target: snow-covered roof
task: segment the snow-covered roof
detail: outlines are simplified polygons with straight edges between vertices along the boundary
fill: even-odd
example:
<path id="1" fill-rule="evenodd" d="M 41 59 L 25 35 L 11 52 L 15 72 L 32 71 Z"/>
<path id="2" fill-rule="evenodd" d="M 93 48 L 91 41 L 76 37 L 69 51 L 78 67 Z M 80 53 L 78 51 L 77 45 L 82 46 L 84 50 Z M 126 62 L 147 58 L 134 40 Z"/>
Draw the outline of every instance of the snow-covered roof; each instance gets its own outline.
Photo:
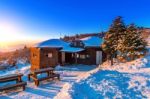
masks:
<path id="1" fill-rule="evenodd" d="M 67 46 L 69 47 L 65 47 L 60 51 L 63 52 L 67 52 L 70 53 L 68 52 L 73 53 L 80 52 L 84 50 L 83 48 L 79 48 L 73 47 Z"/>
<path id="2" fill-rule="evenodd" d="M 91 37 L 87 37 L 79 40 L 83 41 L 83 42 L 86 48 L 87 47 L 100 47 L 103 42 L 103 39 L 97 36 L 89 36 Z"/>
<path id="3" fill-rule="evenodd" d="M 54 48 L 52 47 L 57 48 L 62 48 L 66 46 L 69 46 L 70 43 L 64 41 L 60 39 L 50 39 L 48 40 L 47 40 L 37 44 L 36 45 L 35 47 L 49 47 Z"/>
<path id="4" fill-rule="evenodd" d="M 35 47 L 43 48 L 41 47 L 57 48 L 63 48 L 62 51 L 69 52 L 78 52 L 83 50 L 85 49 L 80 48 L 70 47 L 70 45 L 71 41 L 70 43 L 62 40 L 60 39 L 50 39 L 45 41 L 44 41 L 37 44 L 36 43 Z M 85 38 L 81 39 L 80 39 L 84 44 L 85 47 L 100 47 L 103 42 L 103 39 L 97 36 L 92 36 L 88 37 Z"/>

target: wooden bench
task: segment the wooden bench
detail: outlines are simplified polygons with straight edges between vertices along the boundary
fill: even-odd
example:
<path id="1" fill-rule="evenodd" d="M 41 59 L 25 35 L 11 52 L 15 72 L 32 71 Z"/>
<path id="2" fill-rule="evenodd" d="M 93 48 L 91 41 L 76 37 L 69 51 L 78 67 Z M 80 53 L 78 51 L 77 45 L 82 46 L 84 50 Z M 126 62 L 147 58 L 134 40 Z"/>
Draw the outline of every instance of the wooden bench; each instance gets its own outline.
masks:
<path id="1" fill-rule="evenodd" d="M 34 75 L 34 79 L 35 77 L 36 79 L 38 74 L 47 73 L 48 76 L 53 73 L 54 69 L 52 68 L 46 68 L 44 69 L 34 70 L 33 72 L 33 70 L 28 74 L 28 78 L 29 82 L 32 75 L 32 79 Z"/>
<path id="2" fill-rule="evenodd" d="M 16 87 L 23 87 L 23 90 L 25 90 L 25 86 L 28 84 L 26 82 L 22 82 L 21 76 L 22 78 L 23 74 L 19 73 L 20 74 L 14 74 L 3 76 L 0 77 L 0 83 L 8 82 L 12 81 L 16 81 L 16 84 L 8 85 L 7 85 L 0 87 L 0 91 L 2 91 L 12 89 Z"/>
<path id="3" fill-rule="evenodd" d="M 39 82 L 42 81 L 50 79 L 54 79 L 55 78 L 60 79 L 60 75 L 58 74 L 53 73 L 53 70 L 55 69 L 51 68 L 44 68 L 46 69 L 42 69 L 33 71 L 32 70 L 30 74 L 28 74 L 28 79 L 30 82 L 31 77 L 34 81 L 36 86 L 39 86 Z M 47 73 L 47 77 L 39 78 L 37 76 L 38 74 L 42 74 L 43 73 Z"/>
<path id="4" fill-rule="evenodd" d="M 56 78 L 59 80 L 60 79 L 60 75 L 58 74 L 54 74 L 56 75 L 52 75 L 47 77 L 39 78 L 35 78 L 31 76 L 31 78 L 35 81 L 35 85 L 38 86 L 39 86 L 40 81 L 43 81 Z"/>
<path id="5" fill-rule="evenodd" d="M 14 84 L 1 87 L 0 86 L 0 91 L 8 90 L 18 87 L 22 87 L 23 89 L 24 90 L 25 90 L 25 86 L 28 84 L 25 82 L 21 82 Z"/>
<path id="6" fill-rule="evenodd" d="M 21 77 L 24 75 L 20 73 L 21 74 L 14 74 L 3 76 L 0 77 L 0 83 L 3 82 L 13 81 L 16 80 L 17 82 L 21 82 L 22 81 Z"/>
<path id="7" fill-rule="evenodd" d="M 19 82 L 17 77 L 13 78 L 12 78 L 0 80 L 0 83 L 6 82 L 13 81 Z"/>
<path id="8" fill-rule="evenodd" d="M 0 66 L 0 70 L 4 70 L 7 69 L 7 66 Z"/>
<path id="9" fill-rule="evenodd" d="M 49 67 L 50 68 L 46 68 L 37 70 L 31 71 L 32 74 L 36 74 L 47 73 L 53 73 L 54 69 Z"/>

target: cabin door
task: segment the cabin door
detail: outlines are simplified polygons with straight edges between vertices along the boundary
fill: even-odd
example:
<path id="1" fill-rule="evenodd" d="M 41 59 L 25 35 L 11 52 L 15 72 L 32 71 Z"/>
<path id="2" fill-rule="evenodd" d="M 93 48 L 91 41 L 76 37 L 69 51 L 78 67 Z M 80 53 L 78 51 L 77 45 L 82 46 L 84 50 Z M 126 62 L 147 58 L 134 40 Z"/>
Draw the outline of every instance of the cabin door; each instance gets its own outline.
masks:
<path id="1" fill-rule="evenodd" d="M 96 51 L 96 64 L 98 65 L 102 63 L 102 51 Z"/>
<path id="2" fill-rule="evenodd" d="M 65 52 L 62 52 L 62 63 L 65 63 Z"/>

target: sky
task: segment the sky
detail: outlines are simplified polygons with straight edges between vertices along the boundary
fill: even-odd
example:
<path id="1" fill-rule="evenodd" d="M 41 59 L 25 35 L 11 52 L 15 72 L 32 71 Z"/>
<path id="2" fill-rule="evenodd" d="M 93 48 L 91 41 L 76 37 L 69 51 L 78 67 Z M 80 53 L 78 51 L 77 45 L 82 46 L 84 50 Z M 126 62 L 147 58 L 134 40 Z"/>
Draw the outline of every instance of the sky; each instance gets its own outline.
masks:
<path id="1" fill-rule="evenodd" d="M 16 43 L 25 42 L 45 40 L 51 38 L 57 38 L 61 37 L 65 35 L 71 35 L 83 33 L 89 33 L 96 32 L 107 31 L 113 19 L 117 16 L 122 16 L 126 24 L 133 23 L 134 23 L 139 26 L 150 27 L 150 0 L 0 0 L 0 47 L 5 47 L 7 42 L 7 45 L 13 42 L 18 42 Z"/>

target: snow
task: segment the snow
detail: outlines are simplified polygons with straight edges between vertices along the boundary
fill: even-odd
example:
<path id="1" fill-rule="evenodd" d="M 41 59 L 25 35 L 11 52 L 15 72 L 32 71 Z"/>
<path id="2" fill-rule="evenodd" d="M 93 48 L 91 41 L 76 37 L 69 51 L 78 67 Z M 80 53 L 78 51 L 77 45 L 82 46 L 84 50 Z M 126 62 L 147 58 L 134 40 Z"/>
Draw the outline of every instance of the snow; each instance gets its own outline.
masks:
<path id="1" fill-rule="evenodd" d="M 103 39 L 97 36 L 89 36 L 91 37 L 87 37 L 79 40 L 82 40 L 85 45 L 85 47 L 100 47 L 103 42 Z"/>
<path id="2" fill-rule="evenodd" d="M 61 90 L 54 98 L 55 99 L 71 99 L 71 97 L 68 91 L 71 87 L 71 84 L 67 83 L 65 84 L 64 84 Z"/>
<path id="3" fill-rule="evenodd" d="M 137 60 L 125 63 L 117 63 L 117 62 L 112 66 L 111 67 L 109 61 L 104 63 L 98 67 L 94 66 L 82 65 L 74 65 L 62 66 L 58 66 L 55 68 L 55 72 L 60 74 L 61 75 L 61 79 L 59 82 L 58 80 L 52 81 L 45 81 L 41 82 L 40 86 L 36 87 L 32 81 L 27 81 L 27 74 L 29 73 L 30 65 L 31 64 L 26 64 L 22 61 L 18 62 L 18 72 L 20 72 L 24 74 L 23 80 L 28 82 L 26 83 L 28 83 L 27 87 L 25 91 L 17 91 L 9 93 L 3 93 L 0 96 L 1 99 L 13 98 L 26 99 L 32 98 L 37 99 L 81 99 L 85 98 L 90 99 L 99 99 L 104 98 L 108 99 L 115 98 L 135 99 L 150 98 L 150 57 L 148 54 L 148 56 L 138 59 Z M 1 75 L 12 74 L 16 72 L 17 70 L 14 68 L 11 69 L 6 71 L 0 72 Z"/>
<path id="4" fill-rule="evenodd" d="M 69 93 L 70 93 L 72 98 L 74 99 L 79 98 L 77 99 L 82 99 L 82 97 L 84 97 L 90 99 L 97 98 L 95 99 L 104 98 L 133 98 L 131 99 L 140 98 L 150 98 L 150 64 L 144 59 L 139 59 L 133 62 L 130 62 L 126 64 L 116 64 L 113 66 L 111 66 L 106 63 L 100 66 L 100 70 L 92 74 L 86 79 L 80 81 L 73 84 L 71 89 L 69 89 Z M 147 57 L 147 59 L 150 59 L 150 58 Z"/>
<path id="5" fill-rule="evenodd" d="M 69 52 L 74 53 L 79 52 L 85 50 L 83 48 L 79 48 L 73 47 L 67 46 L 69 47 L 65 47 L 60 51 L 65 52 Z"/>
<path id="6" fill-rule="evenodd" d="M 26 91 L 14 91 L 6 93 L 5 92 L 0 95 L 0 99 L 13 98 L 20 99 L 28 99 L 32 98 L 37 99 L 54 99 L 52 98 L 59 99 L 69 99 L 71 98 L 68 92 L 68 91 L 71 87 L 73 83 L 80 79 L 82 79 L 82 75 L 86 74 L 86 72 L 90 71 L 96 68 L 96 66 L 82 65 L 68 65 L 64 67 L 60 66 L 58 66 L 55 68 L 55 72 L 60 74 L 61 78 L 60 76 L 61 80 L 60 81 L 56 80 L 52 81 L 44 81 L 38 86 L 40 87 L 36 87 L 33 81 L 28 81 L 27 78 L 27 74 L 29 73 L 30 65 L 28 64 L 21 64 L 24 63 L 20 61 L 18 64 L 18 68 L 17 70 L 12 68 L 11 70 L 7 70 L 4 72 L 0 72 L 1 75 L 14 74 L 16 72 L 20 72 L 24 74 L 23 79 L 23 81 L 27 81 Z M 46 74 L 43 74 L 39 76 L 43 76 Z M 13 83 L 12 81 L 11 83 Z"/>
<path id="7" fill-rule="evenodd" d="M 80 80 L 79 82 L 75 82 L 72 86 L 68 91 L 73 99 L 82 99 L 83 97 L 89 99 L 98 99 L 103 98 L 110 99 L 114 98 L 125 99 L 135 99 L 150 98 L 150 52 L 148 55 L 143 58 L 140 58 L 130 62 L 124 63 L 120 63 L 116 62 L 112 67 L 110 64 L 110 62 L 106 62 L 99 66 L 99 70 L 95 72 L 89 76 L 85 79 Z"/>
<path id="8" fill-rule="evenodd" d="M 25 63 L 25 61 L 23 60 L 18 60 L 17 65 L 18 66 L 10 67 L 9 68 L 5 70 L 1 70 L 0 73 L 1 76 L 4 76 L 9 74 L 13 74 L 19 72 L 20 72 L 24 74 L 29 72 L 30 64 L 29 63 Z"/>
<path id="9" fill-rule="evenodd" d="M 93 74 L 92 73 L 97 71 L 100 69 L 96 68 L 96 66 L 81 65 L 77 65 L 79 66 L 72 66 L 75 68 L 71 69 L 72 72 L 73 70 L 72 74 L 73 73 L 76 71 L 82 71 L 80 72 L 81 73 L 77 72 L 78 75 L 76 80 L 72 82 L 69 81 L 69 83 L 66 83 L 61 90 L 54 98 L 55 99 L 71 99 L 72 97 L 70 95 L 69 91 L 74 83 L 77 82 L 78 82 L 83 79 L 85 79 L 89 76 L 91 75 L 89 74 Z M 64 67 L 66 68 L 64 69 L 68 71 L 69 69 L 70 71 L 70 66 L 69 68 Z M 62 67 L 57 67 L 61 70 L 62 70 Z"/>
<path id="10" fill-rule="evenodd" d="M 49 47 L 52 48 L 50 47 L 58 48 L 62 48 L 66 46 L 69 46 L 69 43 L 64 41 L 60 39 L 49 39 L 51 40 L 44 41 L 38 44 L 37 43 L 35 47 Z"/>

